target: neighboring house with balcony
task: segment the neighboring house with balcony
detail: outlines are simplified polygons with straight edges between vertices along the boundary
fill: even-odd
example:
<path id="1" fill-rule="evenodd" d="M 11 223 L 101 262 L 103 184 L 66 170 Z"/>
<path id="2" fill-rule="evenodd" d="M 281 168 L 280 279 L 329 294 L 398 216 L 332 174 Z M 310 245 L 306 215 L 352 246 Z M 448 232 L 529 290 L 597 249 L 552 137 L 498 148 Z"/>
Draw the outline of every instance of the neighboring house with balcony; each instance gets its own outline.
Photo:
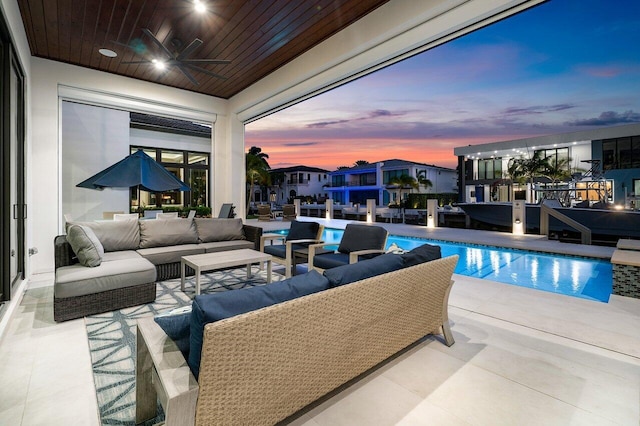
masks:
<path id="1" fill-rule="evenodd" d="M 310 197 L 315 200 L 322 201 L 328 197 L 325 187 L 329 182 L 329 171 L 324 169 L 299 165 L 291 167 L 272 169 L 269 172 L 271 176 L 271 185 L 269 188 L 269 201 L 273 203 L 281 205 L 291 202 L 294 197 Z"/>
<path id="2" fill-rule="evenodd" d="M 584 201 L 594 202 L 601 201 L 623 205 L 634 202 L 634 207 L 640 193 L 640 124 L 635 123 L 586 130 L 468 146 L 456 147 L 453 152 L 459 159 L 460 202 L 510 202 L 514 197 L 513 190 L 523 192 L 527 202 L 535 203 L 544 198 L 560 198 L 566 205 Z M 533 187 L 529 181 L 523 184 L 514 183 L 508 172 L 510 162 L 515 159 L 530 159 L 536 153 L 549 161 L 551 165 L 566 171 L 566 176 L 555 184 L 541 173 L 535 177 Z"/>
<path id="3" fill-rule="evenodd" d="M 422 177 L 432 181 L 432 186 L 427 188 L 421 184 L 418 189 L 412 189 L 412 193 L 457 193 L 457 170 L 427 164 L 395 159 L 383 161 L 346 168 L 330 173 L 331 181 L 326 190 L 335 202 L 341 204 L 366 204 L 366 199 L 376 199 L 378 207 L 396 202 L 399 195 L 398 191 L 387 190 L 387 186 L 393 178 L 403 175 L 408 175 L 418 180 Z M 405 197 L 409 191 L 401 195 Z"/>

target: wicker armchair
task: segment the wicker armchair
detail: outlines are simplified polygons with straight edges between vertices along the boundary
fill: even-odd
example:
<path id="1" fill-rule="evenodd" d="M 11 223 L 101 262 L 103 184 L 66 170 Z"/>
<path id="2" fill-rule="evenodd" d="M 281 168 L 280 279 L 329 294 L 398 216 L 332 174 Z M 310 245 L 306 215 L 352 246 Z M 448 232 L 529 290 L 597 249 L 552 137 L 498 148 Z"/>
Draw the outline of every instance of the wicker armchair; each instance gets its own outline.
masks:
<path id="1" fill-rule="evenodd" d="M 295 220 L 297 216 L 296 213 L 295 206 L 292 204 L 286 204 L 284 205 L 283 206 L 283 221 L 290 221 Z"/>
<path id="2" fill-rule="evenodd" d="M 258 220 L 261 221 L 268 221 L 272 220 L 271 207 L 268 205 L 264 204 L 262 205 L 258 205 Z"/>

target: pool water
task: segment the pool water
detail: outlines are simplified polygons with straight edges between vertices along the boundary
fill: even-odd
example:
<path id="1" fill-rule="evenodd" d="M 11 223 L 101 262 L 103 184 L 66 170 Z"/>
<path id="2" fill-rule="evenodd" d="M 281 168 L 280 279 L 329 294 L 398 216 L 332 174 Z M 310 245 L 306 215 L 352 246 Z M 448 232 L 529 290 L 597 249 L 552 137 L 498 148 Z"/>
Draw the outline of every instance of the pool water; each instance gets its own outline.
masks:
<path id="1" fill-rule="evenodd" d="M 473 245 L 418 238 L 389 235 L 387 247 L 394 243 L 404 250 L 410 250 L 425 243 L 440 245 L 443 258 L 457 253 L 460 257 L 454 273 L 484 279 L 598 301 L 608 302 L 612 289 L 613 272 L 611 263 L 601 259 L 576 257 L 486 246 Z M 323 237 L 324 242 L 339 242 L 343 234 L 343 230 L 329 228 L 324 230 Z M 278 231 L 286 235 L 287 230 Z"/>

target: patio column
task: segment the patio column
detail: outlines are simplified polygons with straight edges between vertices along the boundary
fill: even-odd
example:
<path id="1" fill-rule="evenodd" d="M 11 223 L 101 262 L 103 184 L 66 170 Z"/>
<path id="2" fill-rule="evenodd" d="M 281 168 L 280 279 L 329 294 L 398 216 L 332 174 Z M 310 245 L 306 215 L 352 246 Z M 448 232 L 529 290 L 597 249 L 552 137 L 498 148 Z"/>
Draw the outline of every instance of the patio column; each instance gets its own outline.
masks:
<path id="1" fill-rule="evenodd" d="M 437 205 L 438 199 L 427 199 L 427 228 L 434 228 L 438 226 L 438 214 Z"/>
<path id="2" fill-rule="evenodd" d="M 334 219 L 333 204 L 333 199 L 327 199 L 325 202 L 325 219 L 330 220 Z"/>
<path id="3" fill-rule="evenodd" d="M 300 215 L 301 217 L 301 200 L 296 198 L 295 200 L 294 198 L 294 204 L 296 215 L 296 220 Z"/>
<path id="4" fill-rule="evenodd" d="M 371 223 L 375 222 L 376 210 L 376 200 L 374 199 L 367 199 L 367 206 L 366 221 L 367 223 Z"/>

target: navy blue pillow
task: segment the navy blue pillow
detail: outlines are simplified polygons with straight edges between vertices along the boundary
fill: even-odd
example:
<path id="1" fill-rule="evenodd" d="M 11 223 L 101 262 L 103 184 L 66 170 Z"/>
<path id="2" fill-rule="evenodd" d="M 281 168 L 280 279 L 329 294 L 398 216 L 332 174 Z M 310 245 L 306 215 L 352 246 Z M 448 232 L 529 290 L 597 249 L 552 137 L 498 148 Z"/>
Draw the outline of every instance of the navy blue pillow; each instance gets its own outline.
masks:
<path id="1" fill-rule="evenodd" d="M 388 253 L 376 257 L 372 259 L 363 260 L 356 263 L 335 267 L 324 271 L 324 275 L 329 281 L 331 287 L 335 287 L 396 270 L 403 268 L 404 262 L 401 256 L 393 253 Z"/>
<path id="2" fill-rule="evenodd" d="M 313 222 L 303 222 L 294 220 L 291 223 L 289 231 L 285 240 L 289 241 L 307 239 L 316 239 L 318 233 L 319 227 L 319 223 Z"/>
<path id="3" fill-rule="evenodd" d="M 177 314 L 161 315 L 154 317 L 155 321 L 175 343 L 186 359 L 189 357 L 190 337 L 191 312 L 184 312 L 186 313 Z"/>
<path id="4" fill-rule="evenodd" d="M 196 296 L 192 306 L 190 333 L 190 347 L 188 363 L 195 377 L 199 376 L 200 361 L 203 342 L 204 326 L 208 323 L 231 317 L 324 290 L 329 289 L 329 281 L 317 271 L 313 270 L 305 274 L 295 276 L 289 279 L 265 285 L 205 295 Z"/>
<path id="5" fill-rule="evenodd" d="M 427 244 L 421 245 L 408 252 L 404 253 L 400 255 L 404 261 L 404 267 L 414 266 L 415 265 L 433 260 L 441 258 L 441 250 L 440 246 Z"/>

